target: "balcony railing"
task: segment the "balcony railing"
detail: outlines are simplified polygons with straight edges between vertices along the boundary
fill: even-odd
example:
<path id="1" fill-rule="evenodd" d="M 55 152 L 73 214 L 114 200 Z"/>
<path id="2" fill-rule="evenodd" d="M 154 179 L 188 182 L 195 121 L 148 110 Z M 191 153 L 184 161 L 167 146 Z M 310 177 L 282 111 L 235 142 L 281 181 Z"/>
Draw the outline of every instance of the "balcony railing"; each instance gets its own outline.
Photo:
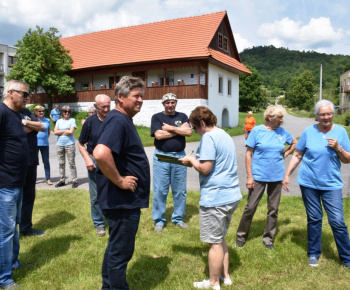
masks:
<path id="1" fill-rule="evenodd" d="M 1 64 L 0 62 L 0 72 L 4 72 L 4 64 Z"/>
<path id="2" fill-rule="evenodd" d="M 350 85 L 346 86 L 342 86 L 341 88 L 341 92 L 343 93 L 346 93 L 350 92 Z"/>
<path id="3" fill-rule="evenodd" d="M 172 86 L 160 86 L 146 87 L 145 94 L 143 98 L 145 100 L 160 100 L 164 94 L 168 93 L 172 93 L 176 94 L 179 99 L 191 99 L 195 98 L 206 99 L 208 98 L 207 86 L 201 85 L 176 85 Z M 97 89 L 93 90 L 87 90 L 77 91 L 73 94 L 62 96 L 57 96 L 53 98 L 52 102 L 55 103 L 88 102 L 93 102 L 97 94 L 105 94 L 109 96 L 113 101 L 115 97 L 114 94 L 114 89 Z M 44 104 L 47 103 L 47 98 L 46 94 L 38 94 L 34 95 L 31 95 L 29 103 L 33 104 L 36 103 L 40 103 Z"/>

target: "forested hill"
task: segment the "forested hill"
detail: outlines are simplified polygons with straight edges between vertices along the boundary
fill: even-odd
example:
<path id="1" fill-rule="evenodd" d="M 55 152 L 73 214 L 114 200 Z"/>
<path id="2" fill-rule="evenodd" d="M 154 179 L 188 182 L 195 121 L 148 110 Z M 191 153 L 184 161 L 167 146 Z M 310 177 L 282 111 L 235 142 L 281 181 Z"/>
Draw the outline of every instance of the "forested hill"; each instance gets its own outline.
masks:
<path id="1" fill-rule="evenodd" d="M 250 49 L 246 49 L 240 54 L 241 60 L 244 64 L 256 68 L 261 76 L 262 85 L 271 90 L 279 88 L 281 90 L 286 90 L 291 78 L 299 75 L 306 70 L 310 70 L 315 78 L 315 84 L 319 85 L 320 67 L 322 63 L 323 77 L 323 89 L 332 89 L 339 87 L 339 78 L 340 76 L 350 64 L 350 55 L 329 55 L 312 51 L 295 51 L 284 48 L 276 48 L 273 46 L 258 46 Z"/>

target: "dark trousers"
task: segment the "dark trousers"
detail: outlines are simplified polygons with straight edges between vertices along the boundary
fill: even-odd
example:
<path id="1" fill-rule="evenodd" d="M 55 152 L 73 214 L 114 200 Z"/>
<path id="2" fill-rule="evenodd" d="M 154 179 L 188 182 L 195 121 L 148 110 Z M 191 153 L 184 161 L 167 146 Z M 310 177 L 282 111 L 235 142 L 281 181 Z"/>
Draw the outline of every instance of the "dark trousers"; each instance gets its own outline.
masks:
<path id="1" fill-rule="evenodd" d="M 102 289 L 130 289 L 126 280 L 127 263 L 131 260 L 134 251 L 135 243 L 135 238 L 138 228 L 141 213 L 140 209 L 114 209 L 112 210 L 102 210 L 105 217 L 106 217 L 109 229 L 109 238 L 104 257 L 102 268 Z"/>
<path id="2" fill-rule="evenodd" d="M 282 185 L 280 181 L 278 182 L 265 182 L 255 181 L 254 189 L 249 191 L 248 200 L 247 204 L 245 208 L 238 228 L 236 237 L 238 241 L 245 242 L 248 236 L 253 217 L 256 211 L 258 205 L 262 197 L 267 185 L 267 202 L 268 208 L 267 219 L 265 229 L 263 235 L 263 242 L 267 245 L 272 244 L 276 230 L 278 211 L 280 201 Z"/>
<path id="3" fill-rule="evenodd" d="M 21 208 L 21 221 L 19 226 L 20 230 L 20 232 L 24 232 L 29 230 L 32 226 L 32 217 L 33 209 L 35 198 L 35 190 L 37 175 L 37 166 L 29 166 L 27 171 L 25 184 L 23 187 L 22 210 Z"/>

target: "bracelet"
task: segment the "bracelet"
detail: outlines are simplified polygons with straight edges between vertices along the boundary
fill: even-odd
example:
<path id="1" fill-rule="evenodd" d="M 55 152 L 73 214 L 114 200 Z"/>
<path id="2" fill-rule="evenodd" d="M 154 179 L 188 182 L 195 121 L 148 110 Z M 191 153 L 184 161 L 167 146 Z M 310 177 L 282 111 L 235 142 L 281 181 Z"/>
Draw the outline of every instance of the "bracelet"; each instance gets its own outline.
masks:
<path id="1" fill-rule="evenodd" d="M 342 147 L 340 145 L 338 150 L 336 150 L 337 153 L 341 153 L 342 151 Z"/>

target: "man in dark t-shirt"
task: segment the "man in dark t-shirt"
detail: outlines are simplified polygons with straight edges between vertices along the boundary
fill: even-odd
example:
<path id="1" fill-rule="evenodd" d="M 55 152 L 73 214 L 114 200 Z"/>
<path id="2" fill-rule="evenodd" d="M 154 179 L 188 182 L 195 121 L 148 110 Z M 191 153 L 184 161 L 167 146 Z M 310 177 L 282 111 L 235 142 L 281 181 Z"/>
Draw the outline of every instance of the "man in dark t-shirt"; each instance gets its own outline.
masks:
<path id="1" fill-rule="evenodd" d="M 28 165 L 28 158 L 29 150 L 26 133 L 24 129 L 26 123 L 18 112 L 24 109 L 29 97 L 28 91 L 29 87 L 26 83 L 14 80 L 9 80 L 4 87 L 4 101 L 0 105 L 0 184 L 0 217 L 1 221 L 0 240 L 0 287 L 15 289 L 21 287 L 12 279 L 12 269 L 17 268 L 21 265 L 18 259 L 19 249 L 19 237 L 16 224 L 20 222 L 21 202 L 23 186 L 25 182 L 25 178 Z"/>
<path id="2" fill-rule="evenodd" d="M 97 144 L 99 135 L 98 134 L 102 123 L 107 116 L 110 111 L 110 103 L 111 101 L 108 95 L 100 94 L 96 96 L 94 105 L 96 112 L 87 118 L 83 125 L 79 139 L 78 146 L 79 150 L 83 157 L 88 171 L 89 189 L 90 195 L 91 213 L 91 217 L 94 225 L 96 229 L 96 233 L 101 237 L 106 234 L 105 227 L 105 220 L 102 212 L 99 206 L 97 196 L 96 174 L 97 170 L 97 165 L 95 160 L 92 154 Z"/>
<path id="3" fill-rule="evenodd" d="M 46 232 L 39 230 L 33 228 L 32 220 L 32 216 L 35 199 L 36 188 L 37 172 L 37 166 L 39 163 L 38 157 L 37 140 L 37 133 L 40 131 L 44 131 L 45 129 L 44 125 L 38 120 L 30 110 L 24 109 L 19 112 L 23 121 L 24 125 L 23 126 L 27 134 L 27 139 L 29 147 L 29 159 L 28 170 L 27 170 L 25 183 L 23 187 L 22 207 L 21 212 L 21 221 L 19 225 L 20 233 L 21 236 L 43 236 Z"/>
<path id="4" fill-rule="evenodd" d="M 99 167 L 97 174 L 97 188 L 99 204 L 106 219 L 109 227 L 109 236 L 108 245 L 105 252 L 102 268 L 102 289 L 129 289 L 126 279 L 127 265 L 133 254 L 135 243 L 135 238 L 138 228 L 141 213 L 140 209 L 149 207 L 150 181 L 150 172 L 149 163 L 139 136 L 133 123 L 132 117 L 140 111 L 143 103 L 144 83 L 140 78 L 125 75 L 116 86 L 115 93 L 116 108 L 107 115 L 100 128 L 100 137 L 93 153 Z"/>
<path id="5" fill-rule="evenodd" d="M 175 94 L 169 93 L 162 96 L 162 103 L 164 107 L 164 111 L 156 114 L 152 116 L 151 125 L 151 136 L 155 138 L 154 144 L 155 148 L 153 163 L 153 200 L 152 217 L 155 223 L 155 232 L 162 232 L 166 222 L 165 216 L 167 196 L 169 191 L 169 186 L 171 185 L 173 197 L 174 211 L 171 217 L 172 222 L 183 229 L 187 229 L 188 225 L 182 221 L 185 214 L 186 200 L 187 193 L 186 189 L 187 167 L 176 164 L 162 162 L 158 161 L 157 154 L 166 155 L 173 157 L 180 158 L 185 156 L 184 150 L 186 145 L 185 136 L 191 136 L 192 131 L 188 123 L 188 118 L 184 113 L 176 112 L 177 99 Z"/>

